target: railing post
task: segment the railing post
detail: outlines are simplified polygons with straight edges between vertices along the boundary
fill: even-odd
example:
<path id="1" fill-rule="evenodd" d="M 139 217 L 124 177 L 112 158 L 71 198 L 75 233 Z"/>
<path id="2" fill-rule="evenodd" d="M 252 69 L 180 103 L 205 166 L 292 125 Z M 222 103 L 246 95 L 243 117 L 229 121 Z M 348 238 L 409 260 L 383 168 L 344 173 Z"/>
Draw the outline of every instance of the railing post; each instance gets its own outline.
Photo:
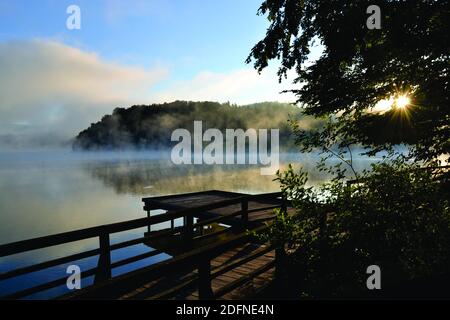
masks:
<path id="1" fill-rule="evenodd" d="M 246 226 L 248 222 L 248 200 L 245 200 L 241 202 L 241 203 L 242 221 L 244 226 Z"/>
<path id="2" fill-rule="evenodd" d="M 199 235 L 202 236 L 204 235 L 204 226 L 200 226 L 199 229 Z M 197 223 L 199 223 L 203 220 L 201 219 L 199 219 L 198 218 Z"/>
<path id="3" fill-rule="evenodd" d="M 100 248 L 100 252 L 98 264 L 94 282 L 96 283 L 98 282 L 107 280 L 111 278 L 111 263 L 110 242 L 110 238 L 108 233 L 102 233 L 99 238 Z"/>
<path id="4" fill-rule="evenodd" d="M 188 240 L 192 240 L 194 236 L 194 231 L 193 227 L 194 223 L 194 218 L 192 214 L 189 214 L 184 217 L 185 225 L 185 233 L 186 237 Z"/>
<path id="5" fill-rule="evenodd" d="M 148 209 L 147 212 L 147 218 L 150 219 L 151 215 L 151 210 Z M 152 232 L 151 231 L 151 224 L 149 223 L 147 227 L 148 229 L 148 233 Z"/>
<path id="6" fill-rule="evenodd" d="M 199 283 L 198 287 L 199 295 L 199 299 L 202 300 L 210 300 L 214 298 L 214 296 L 211 285 L 211 264 L 209 259 L 200 262 L 198 269 Z"/>

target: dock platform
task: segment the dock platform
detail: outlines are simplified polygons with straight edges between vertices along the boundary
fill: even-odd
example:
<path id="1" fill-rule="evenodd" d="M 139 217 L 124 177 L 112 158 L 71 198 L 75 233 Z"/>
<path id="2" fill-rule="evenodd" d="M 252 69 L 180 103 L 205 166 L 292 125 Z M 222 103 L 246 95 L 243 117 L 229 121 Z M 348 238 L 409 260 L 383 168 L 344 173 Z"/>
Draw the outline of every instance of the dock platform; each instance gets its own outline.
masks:
<path id="1" fill-rule="evenodd" d="M 226 200 L 238 199 L 238 198 L 252 195 L 242 193 L 214 190 L 200 192 L 183 194 L 179 194 L 157 197 L 151 197 L 143 198 L 144 206 L 144 210 L 148 212 L 154 210 L 162 210 L 171 211 L 188 209 L 206 205 L 220 203 Z M 248 201 L 248 211 L 253 212 L 249 217 L 249 222 L 260 222 L 272 219 L 274 218 L 273 208 L 279 204 L 279 200 L 270 198 L 258 197 L 253 200 Z M 205 211 L 198 210 L 194 214 L 195 217 L 202 218 L 209 218 L 229 215 L 240 210 L 241 210 L 241 203 L 234 203 L 229 205 Z M 231 223 L 237 223 L 236 219 L 227 221 Z"/>
<path id="2" fill-rule="evenodd" d="M 254 195 L 216 190 L 194 193 L 152 197 L 142 199 L 148 217 L 31 239 L 8 244 L 0 245 L 0 257 L 8 256 L 97 237 L 100 247 L 23 267 L 0 274 L 1 281 L 66 264 L 82 259 L 98 256 L 97 266 L 88 270 L 82 270 L 82 278 L 94 276 L 95 280 L 93 285 L 63 295 L 61 299 L 249 299 L 274 279 L 274 271 L 282 271 L 285 254 L 284 247 L 273 247 L 269 244 L 258 243 L 252 234 L 265 231 L 275 217 L 274 208 L 285 214 L 292 214 L 294 210 L 280 192 Z M 2 299 L 19 299 L 66 284 L 67 278 L 60 278 L 10 294 Z M 112 276 L 113 269 L 157 255 L 163 253 L 169 254 L 170 258 L 161 262 L 150 264 L 118 276 Z M 149 251 L 117 261 L 112 261 L 111 254 L 114 250 L 122 249 L 141 243 L 149 246 Z M 147 231 L 142 237 L 111 244 L 111 234 L 147 227 Z M 166 226 L 155 231 L 151 228 L 162 225 Z M 154 210 L 160 211 L 153 215 Z"/>

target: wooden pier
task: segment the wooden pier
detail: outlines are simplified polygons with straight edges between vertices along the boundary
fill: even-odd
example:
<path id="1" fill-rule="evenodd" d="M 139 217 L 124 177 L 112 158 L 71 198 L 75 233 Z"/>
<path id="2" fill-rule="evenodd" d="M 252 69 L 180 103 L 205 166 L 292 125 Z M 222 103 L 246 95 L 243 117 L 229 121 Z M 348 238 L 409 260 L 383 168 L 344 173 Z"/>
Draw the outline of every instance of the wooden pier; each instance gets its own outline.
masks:
<path id="1" fill-rule="evenodd" d="M 285 255 L 284 248 L 273 248 L 266 244 L 257 244 L 249 231 L 261 232 L 267 228 L 267 223 L 274 218 L 274 209 L 279 208 L 288 215 L 293 211 L 281 193 L 274 193 L 255 195 L 213 190 L 204 192 L 148 198 L 143 199 L 147 217 L 139 219 L 58 234 L 7 244 L 0 246 L 0 257 L 8 256 L 35 250 L 92 238 L 99 238 L 98 248 L 20 268 L 0 274 L 0 281 L 43 270 L 89 257 L 98 256 L 97 267 L 82 271 L 82 277 L 96 276 L 94 285 L 63 295 L 61 299 L 242 299 L 252 297 L 273 280 L 275 271 L 280 269 Z M 124 274 L 116 277 L 112 277 L 112 269 L 119 267 L 157 255 L 166 252 L 171 258 Z M 61 278 L 10 294 L 2 299 L 19 299 L 66 284 L 66 278 Z M 117 261 L 111 261 L 111 252 L 141 243 L 148 245 L 152 250 L 136 256 Z M 137 229 L 147 226 L 147 231 L 142 237 L 113 244 L 110 241 L 111 234 Z M 160 230 L 152 230 L 153 227 L 162 223 L 170 226 Z M 158 209 L 157 215 L 153 214 Z"/>

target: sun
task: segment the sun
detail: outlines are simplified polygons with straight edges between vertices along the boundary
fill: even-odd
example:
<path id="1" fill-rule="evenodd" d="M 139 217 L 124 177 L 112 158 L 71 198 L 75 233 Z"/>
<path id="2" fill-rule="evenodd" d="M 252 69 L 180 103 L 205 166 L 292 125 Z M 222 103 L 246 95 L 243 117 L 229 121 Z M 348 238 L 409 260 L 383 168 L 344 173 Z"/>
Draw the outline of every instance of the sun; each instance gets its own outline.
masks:
<path id="1" fill-rule="evenodd" d="M 395 105 L 400 109 L 404 109 L 408 107 L 410 105 L 411 101 L 408 95 L 402 95 L 395 99 Z"/>
<path id="2" fill-rule="evenodd" d="M 411 99 L 408 94 L 403 94 L 399 95 L 397 94 L 396 96 L 392 96 L 387 99 L 380 100 L 375 106 L 376 107 L 372 108 L 372 112 L 379 113 L 384 113 L 393 110 L 406 110 L 411 104 Z"/>

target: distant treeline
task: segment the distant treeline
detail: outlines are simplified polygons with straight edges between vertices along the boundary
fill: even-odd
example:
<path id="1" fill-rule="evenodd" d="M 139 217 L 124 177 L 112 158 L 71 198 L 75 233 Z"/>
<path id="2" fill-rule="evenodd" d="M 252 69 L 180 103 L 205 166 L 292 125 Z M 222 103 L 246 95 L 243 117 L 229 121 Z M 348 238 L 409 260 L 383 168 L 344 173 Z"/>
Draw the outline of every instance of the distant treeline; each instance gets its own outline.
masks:
<path id="1" fill-rule="evenodd" d="M 300 116 L 301 110 L 297 107 L 290 104 L 271 102 L 266 102 L 240 106 L 228 103 L 175 101 L 170 103 L 147 105 L 138 105 L 127 108 L 116 108 L 111 115 L 106 115 L 98 122 L 93 124 L 87 129 L 79 133 L 72 146 L 76 149 L 86 150 L 149 149 L 167 148 L 174 144 L 171 140 L 171 134 L 175 129 L 184 128 L 192 132 L 194 121 L 203 121 L 203 131 L 212 128 L 216 128 L 224 132 L 227 129 L 280 129 L 280 144 L 282 149 L 289 149 L 294 147 L 291 128 L 288 123 L 289 116 L 302 122 L 306 128 L 318 125 L 316 121 Z"/>

